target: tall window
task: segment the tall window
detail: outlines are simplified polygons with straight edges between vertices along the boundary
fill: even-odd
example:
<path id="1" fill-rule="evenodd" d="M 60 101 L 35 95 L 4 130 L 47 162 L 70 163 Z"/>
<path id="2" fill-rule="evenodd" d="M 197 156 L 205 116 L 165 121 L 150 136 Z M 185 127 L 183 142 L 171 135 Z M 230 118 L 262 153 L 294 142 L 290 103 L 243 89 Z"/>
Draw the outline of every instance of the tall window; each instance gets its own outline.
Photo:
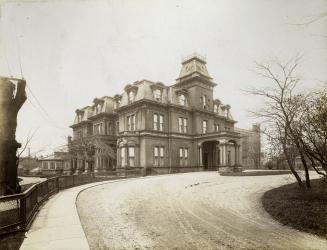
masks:
<path id="1" fill-rule="evenodd" d="M 183 125 L 184 133 L 187 133 L 188 131 L 188 129 L 187 118 L 183 118 Z"/>
<path id="2" fill-rule="evenodd" d="M 154 97 L 156 101 L 161 101 L 162 95 L 162 91 L 160 89 L 156 89 L 155 91 L 154 89 Z"/>
<path id="3" fill-rule="evenodd" d="M 205 134 L 207 133 L 207 121 L 205 120 L 203 120 L 202 125 L 202 133 Z"/>
<path id="4" fill-rule="evenodd" d="M 231 151 L 228 151 L 227 154 L 227 164 L 230 165 L 231 163 Z"/>
<path id="5" fill-rule="evenodd" d="M 208 100 L 206 95 L 203 95 L 200 99 L 200 103 L 202 104 L 203 108 L 207 108 Z"/>
<path id="6" fill-rule="evenodd" d="M 95 135 L 100 134 L 104 133 L 103 132 L 102 125 L 102 123 L 97 123 L 99 124 L 95 124 L 93 127 L 93 131 Z"/>
<path id="7" fill-rule="evenodd" d="M 126 152 L 126 148 L 124 147 L 122 148 L 121 149 L 121 155 L 120 153 L 121 157 L 121 165 L 122 167 L 126 166 L 126 154 L 125 156 Z"/>
<path id="8" fill-rule="evenodd" d="M 154 166 L 159 166 L 159 147 L 154 147 Z"/>
<path id="9" fill-rule="evenodd" d="M 220 132 L 220 125 L 219 124 L 215 124 L 214 126 L 215 130 L 215 132 Z"/>
<path id="10" fill-rule="evenodd" d="M 119 122 L 117 120 L 116 125 L 116 133 L 118 136 L 119 132 Z"/>
<path id="11" fill-rule="evenodd" d="M 153 114 L 153 128 L 154 130 L 158 130 L 158 114 L 154 113 L 156 114 Z"/>
<path id="12" fill-rule="evenodd" d="M 132 131 L 135 131 L 136 129 L 136 116 L 134 115 L 132 115 Z"/>
<path id="13" fill-rule="evenodd" d="M 186 98 L 184 94 L 180 94 L 178 98 L 178 100 L 179 104 L 185 106 L 186 104 Z"/>
<path id="14" fill-rule="evenodd" d="M 188 131 L 188 127 L 187 118 L 185 118 L 179 117 L 178 122 L 179 132 L 182 133 L 187 133 Z"/>
<path id="15" fill-rule="evenodd" d="M 178 118 L 179 132 L 182 133 L 183 131 L 183 118 L 181 117 Z"/>
<path id="16" fill-rule="evenodd" d="M 135 99 L 135 95 L 134 91 L 130 91 L 128 95 L 128 97 L 129 103 L 133 103 Z"/>
<path id="17" fill-rule="evenodd" d="M 180 166 L 187 166 L 188 164 L 188 148 L 180 148 L 179 151 Z"/>
<path id="18" fill-rule="evenodd" d="M 154 166 L 164 166 L 164 147 L 162 146 L 155 146 L 154 149 Z"/>
<path id="19" fill-rule="evenodd" d="M 164 122 L 164 118 L 163 115 L 160 115 L 159 118 L 159 130 L 162 131 L 163 131 Z"/>
<path id="20" fill-rule="evenodd" d="M 127 130 L 130 131 L 135 131 L 136 129 L 135 122 L 136 124 L 135 115 L 129 115 L 131 116 L 127 116 Z"/>
<path id="21" fill-rule="evenodd" d="M 127 116 L 127 131 L 131 131 L 132 127 L 132 120 L 131 116 Z"/>
<path id="22" fill-rule="evenodd" d="M 135 165 L 135 148 L 133 147 L 128 147 L 128 154 L 129 162 L 129 166 L 134 167 Z"/>
<path id="23" fill-rule="evenodd" d="M 107 122 L 107 135 L 112 135 L 113 133 L 113 124 L 111 122 Z"/>
<path id="24" fill-rule="evenodd" d="M 184 165 L 187 166 L 188 164 L 188 148 L 184 148 Z"/>
<path id="25" fill-rule="evenodd" d="M 153 113 L 153 129 L 156 130 L 163 131 L 164 125 L 164 115 L 155 113 L 154 115 Z"/>
<path id="26" fill-rule="evenodd" d="M 214 104 L 214 113 L 218 113 L 218 105 L 216 104 Z"/>

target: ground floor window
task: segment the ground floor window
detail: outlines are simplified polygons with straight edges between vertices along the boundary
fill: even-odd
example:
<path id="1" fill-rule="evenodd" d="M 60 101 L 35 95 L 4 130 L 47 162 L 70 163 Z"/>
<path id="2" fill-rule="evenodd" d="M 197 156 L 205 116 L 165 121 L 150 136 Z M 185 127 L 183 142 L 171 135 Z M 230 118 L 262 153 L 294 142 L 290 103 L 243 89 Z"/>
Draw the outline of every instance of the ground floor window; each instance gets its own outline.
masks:
<path id="1" fill-rule="evenodd" d="M 44 169 L 48 169 L 48 163 L 46 162 L 42 162 L 42 168 Z"/>
<path id="2" fill-rule="evenodd" d="M 162 146 L 155 146 L 154 149 L 154 166 L 164 166 L 164 147 Z"/>
<path id="3" fill-rule="evenodd" d="M 135 158 L 135 147 L 133 146 L 129 146 L 131 147 L 122 147 L 120 153 L 121 166 L 124 167 L 128 165 L 128 166 L 133 167 L 136 165 Z"/>
<path id="4" fill-rule="evenodd" d="M 231 151 L 228 151 L 227 154 L 227 164 L 230 165 L 231 165 Z"/>
<path id="5" fill-rule="evenodd" d="M 121 159 L 121 166 L 124 167 L 126 166 L 126 151 L 125 153 L 126 149 L 127 148 L 121 148 L 121 155 L 120 153 Z"/>
<path id="6" fill-rule="evenodd" d="M 129 162 L 129 166 L 134 167 L 135 165 L 135 148 L 133 147 L 128 147 L 128 154 Z"/>
<path id="7" fill-rule="evenodd" d="M 188 164 L 188 154 L 189 156 L 188 148 L 180 148 L 179 151 L 179 162 L 180 166 L 187 166 Z"/>

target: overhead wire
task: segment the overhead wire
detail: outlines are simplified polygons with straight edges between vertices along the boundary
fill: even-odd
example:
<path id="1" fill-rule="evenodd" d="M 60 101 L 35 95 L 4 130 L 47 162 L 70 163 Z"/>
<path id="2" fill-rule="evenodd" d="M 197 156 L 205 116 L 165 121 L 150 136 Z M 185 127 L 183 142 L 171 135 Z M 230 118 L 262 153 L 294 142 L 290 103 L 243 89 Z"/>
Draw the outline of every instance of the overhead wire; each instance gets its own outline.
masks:
<path id="1" fill-rule="evenodd" d="M 24 79 L 22 67 L 21 58 L 20 49 L 20 45 L 18 39 L 16 24 L 14 22 L 15 33 L 16 45 L 18 58 L 19 60 L 20 70 L 22 79 Z"/>
<path id="2" fill-rule="evenodd" d="M 36 102 L 38 104 L 39 108 L 34 104 L 30 98 L 28 98 L 28 100 L 32 105 L 41 115 L 46 121 L 50 123 L 55 127 L 59 129 L 69 129 L 67 128 L 61 127 L 56 125 L 56 123 L 50 116 L 39 100 L 33 92 L 31 88 L 26 82 L 26 84 L 27 88 L 30 93 Z M 24 80 L 23 71 L 21 56 L 20 44 L 19 44 L 16 26 L 15 24 L 15 34 L 17 50 L 18 60 L 19 61 L 21 76 Z M 47 116 L 46 118 L 44 115 L 44 114 Z"/>

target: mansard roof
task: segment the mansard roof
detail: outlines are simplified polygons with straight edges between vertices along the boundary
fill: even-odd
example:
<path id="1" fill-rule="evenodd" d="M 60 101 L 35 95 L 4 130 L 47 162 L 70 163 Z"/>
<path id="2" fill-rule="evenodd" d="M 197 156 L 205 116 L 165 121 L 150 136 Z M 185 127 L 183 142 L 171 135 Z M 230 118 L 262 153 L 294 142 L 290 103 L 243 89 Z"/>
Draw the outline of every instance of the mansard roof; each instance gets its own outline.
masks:
<path id="1" fill-rule="evenodd" d="M 194 83 L 201 82 L 208 85 L 211 88 L 216 86 L 208 72 L 206 65 L 206 59 L 198 54 L 193 54 L 182 61 L 182 68 L 175 84 L 168 86 L 160 82 L 151 81 L 145 79 L 126 85 L 124 89 L 123 93 L 114 95 L 113 97 L 105 96 L 98 98 L 94 98 L 92 106 L 88 106 L 80 110 L 79 111 L 84 115 L 82 120 L 79 119 L 77 114 L 74 123 L 74 125 L 90 118 L 96 117 L 101 114 L 114 114 L 117 108 L 124 107 L 130 105 L 129 94 L 132 90 L 134 98 L 133 102 L 137 102 L 143 100 L 148 100 L 167 105 L 170 104 L 179 105 L 179 95 L 184 94 L 187 100 L 186 105 L 187 107 L 189 104 L 188 97 L 188 82 Z M 230 112 L 229 113 L 230 106 L 222 103 L 217 98 L 212 102 L 218 105 L 217 115 L 226 117 L 230 119 L 233 119 Z M 156 101 L 155 92 L 158 88 L 161 92 L 161 99 Z"/>

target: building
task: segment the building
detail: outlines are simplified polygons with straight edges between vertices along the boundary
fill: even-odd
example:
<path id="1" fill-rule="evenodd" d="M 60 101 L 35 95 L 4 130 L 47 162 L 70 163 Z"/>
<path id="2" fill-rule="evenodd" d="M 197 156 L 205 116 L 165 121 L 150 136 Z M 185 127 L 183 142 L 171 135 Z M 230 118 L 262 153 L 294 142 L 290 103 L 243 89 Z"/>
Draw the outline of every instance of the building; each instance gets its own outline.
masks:
<path id="1" fill-rule="evenodd" d="M 234 131 L 234 120 L 231 114 L 231 107 L 213 96 L 213 91 L 216 86 L 207 70 L 205 58 L 194 54 L 182 61 L 180 74 L 175 83 L 169 86 L 162 83 L 143 80 L 125 86 L 123 93 L 112 96 L 105 96 L 93 99 L 93 104 L 77 110 L 74 123 L 71 127 L 73 131 L 73 138 L 69 138 L 68 145 L 72 158 L 73 169 L 76 173 L 87 172 L 103 172 L 118 169 L 140 168 L 147 173 L 159 173 L 193 171 L 198 169 L 231 171 L 241 170 L 240 164 L 241 154 L 241 138 L 239 133 Z"/>
<path id="2" fill-rule="evenodd" d="M 261 135 L 260 126 L 259 124 L 254 124 L 253 126 L 252 124 L 252 129 L 245 129 L 235 128 L 235 131 L 239 132 L 241 136 L 241 142 L 242 156 L 241 163 L 244 168 L 251 169 L 257 169 L 261 168 L 262 164 L 261 140 Z"/>
<path id="3" fill-rule="evenodd" d="M 35 157 L 28 156 L 26 157 L 19 157 L 18 174 L 19 175 L 28 175 L 30 174 L 37 169 L 38 165 L 38 159 Z"/>
<path id="4" fill-rule="evenodd" d="M 67 152 L 53 152 L 55 153 L 51 155 L 43 158 L 40 158 L 38 161 L 39 168 L 41 171 L 42 175 L 48 176 L 53 175 L 68 175 L 72 174 L 71 157 L 69 153 Z"/>

